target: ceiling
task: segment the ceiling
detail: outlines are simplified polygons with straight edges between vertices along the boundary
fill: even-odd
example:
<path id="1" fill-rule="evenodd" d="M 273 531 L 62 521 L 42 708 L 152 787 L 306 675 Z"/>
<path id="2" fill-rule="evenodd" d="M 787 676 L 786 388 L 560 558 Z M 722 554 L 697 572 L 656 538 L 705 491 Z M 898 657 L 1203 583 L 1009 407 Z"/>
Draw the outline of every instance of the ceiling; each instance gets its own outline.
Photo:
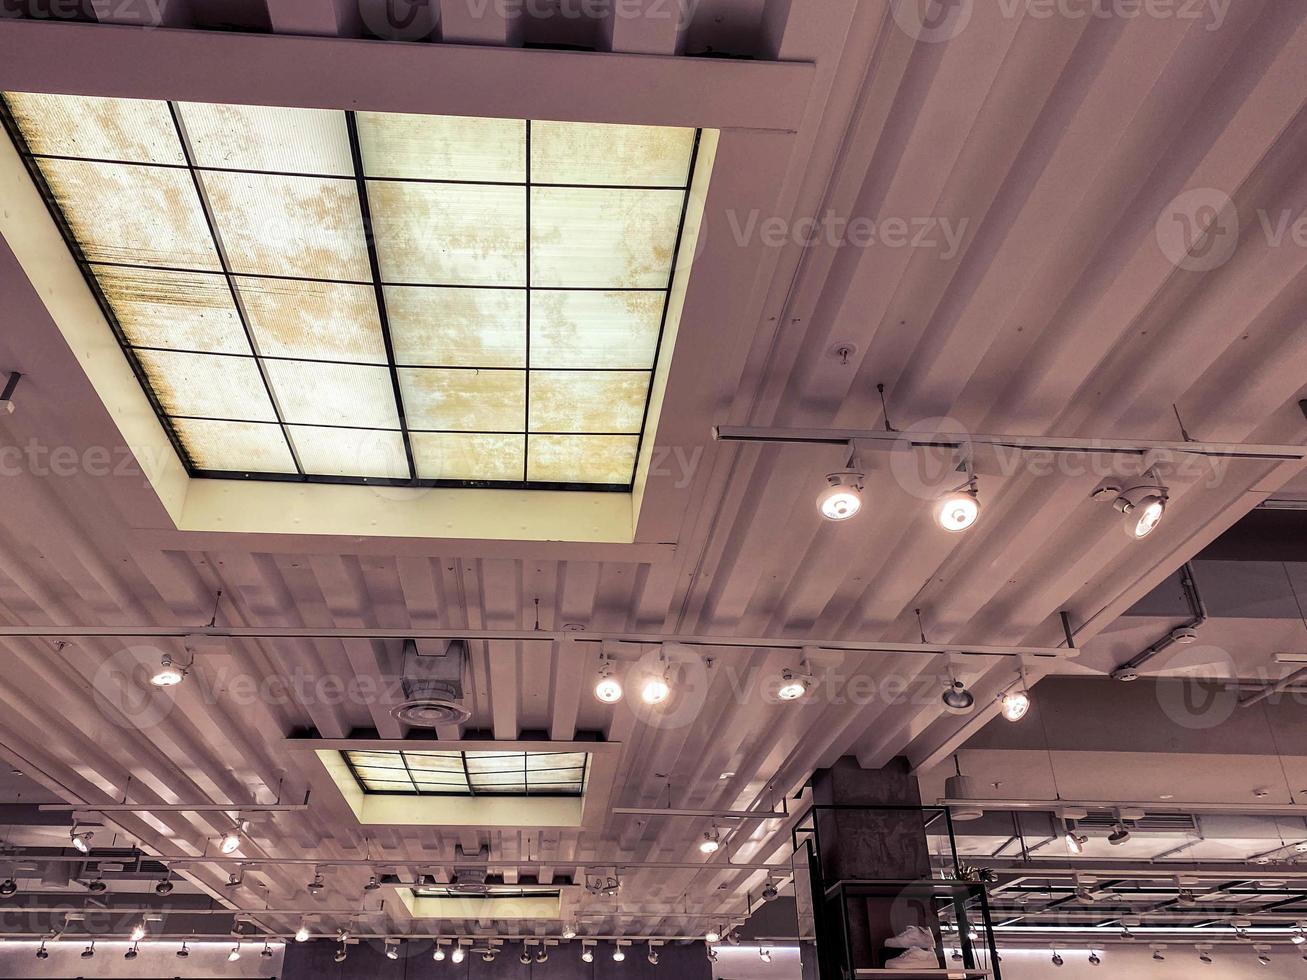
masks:
<path id="1" fill-rule="evenodd" d="M 1270 0 L 1237 4 L 1218 26 L 1201 20 L 1004 16 L 1002 4 L 968 4 L 969 22 L 945 44 L 911 37 L 888 4 L 833 0 L 700 3 L 683 31 L 649 19 L 559 27 L 560 22 L 465 25 L 452 3 L 422 44 L 277 35 L 366 33 L 329 0 L 265 0 L 233 27 L 274 33 L 134 31 L 106 24 L 0 20 L 0 88 L 203 100 L 177 66 L 244 56 L 245 77 L 211 84 L 260 86 L 282 105 L 312 105 L 316 96 L 282 70 L 285 52 L 339 56 L 339 78 L 358 85 L 382 59 L 448 79 L 479 57 L 564 86 L 449 86 L 427 111 L 548 119 L 546 99 L 574 118 L 719 126 L 724 134 L 705 214 L 707 252 L 691 272 L 647 489 L 630 544 L 180 530 L 170 523 L 73 350 L 52 323 L 37 272 L 0 245 L 0 368 L 25 375 L 0 429 L 9 448 L 0 531 L 0 621 L 7 624 L 520 629 L 660 632 L 1058 646 L 1064 610 L 1082 646 L 1295 474 L 1299 464 L 1235 461 L 1168 472 L 1172 501 L 1161 527 L 1141 543 L 1126 538 L 1116 512 L 1089 497 L 1105 474 L 1089 466 L 992 465 L 979 472 L 983 517 L 965 536 L 939 531 L 915 480 L 884 458 L 868 462 L 865 513 L 841 526 L 822 521 L 812 503 L 824 476 L 847 462 L 841 449 L 714 443 L 713 424 L 906 428 L 944 415 L 973 432 L 1178 439 L 1177 415 L 1197 440 L 1303 444 L 1305 250 L 1269 243 L 1256 220 L 1302 202 L 1307 9 Z M 180 642 L 0 639 L 10 667 L 0 679 L 0 744 L 7 759 L 68 801 L 298 801 L 318 777 L 283 742 L 290 732 L 405 734 L 391 715 L 402 644 L 362 638 L 232 640 L 200 651 L 187 684 L 125 704 L 105 679 L 184 650 Z M 793 704 L 770 703 L 751 686 L 794 664 L 794 653 L 760 648 L 719 654 L 678 710 L 652 714 L 590 697 L 598 659 L 583 646 L 492 639 L 471 643 L 470 728 L 507 740 L 599 734 L 621 747 L 613 806 L 769 810 L 799 793 L 814 769 L 849 753 L 875 767 L 900 754 L 929 771 L 985 725 L 992 707 L 963 720 L 940 710 L 947 668 L 937 657 L 827 653 L 813 663 L 826 692 Z M 613 813 L 587 831 L 374 830 L 365 835 L 330 806 L 259 816 L 241 856 L 303 859 L 247 871 L 242 888 L 224 889 L 229 864 L 190 862 L 184 873 L 231 908 L 295 910 L 260 920 L 283 934 L 312 906 L 325 930 L 378 903 L 362 866 L 329 869 L 320 899 L 304 891 L 316 861 L 376 859 L 448 874 L 458 844 L 514 877 L 622 868 L 618 898 L 569 893 L 565 905 L 595 935 L 697 935 L 719 918 L 742 915 L 767 874 L 728 868 L 729 861 L 785 864 L 793 819 L 722 821 L 729 844 L 708 860 L 695 847 L 709 819 Z M 1180 193 L 1215 187 L 1232 197 L 1244 230 L 1228 262 L 1200 274 L 1172 263 L 1156 230 Z M 211 852 L 224 824 L 214 813 L 116 813 L 113 824 L 152 853 L 192 858 Z M 558 922 L 412 924 L 392 902 L 368 920 L 379 931 L 557 932 Z M 1010 658 L 967 658 L 955 666 L 982 703 L 1016 678 Z M 213 4 L 169 8 L 182 26 L 212 27 Z M 722 196 L 738 182 L 762 210 L 734 212 Z M 875 219 L 874 242 L 846 240 L 851 217 Z M 1102 677 L 1104 663 L 1032 666 Z M 762 78 L 785 98 L 748 98 Z M 523 42 L 593 50 L 524 50 Z M 910 692 L 887 700 L 886 681 Z"/>

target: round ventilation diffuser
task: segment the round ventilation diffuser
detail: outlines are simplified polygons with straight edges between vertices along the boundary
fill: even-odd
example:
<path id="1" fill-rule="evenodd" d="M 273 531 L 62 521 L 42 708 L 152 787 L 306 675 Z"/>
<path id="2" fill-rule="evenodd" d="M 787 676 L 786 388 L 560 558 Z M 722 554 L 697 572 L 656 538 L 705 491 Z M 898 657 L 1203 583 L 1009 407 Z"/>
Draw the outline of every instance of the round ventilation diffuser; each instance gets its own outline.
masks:
<path id="1" fill-rule="evenodd" d="M 412 727 L 423 728 L 434 728 L 440 726 L 461 724 L 469 720 L 472 714 L 463 704 L 453 698 L 448 691 L 434 691 L 414 696 L 415 692 L 411 692 L 409 682 L 405 681 L 404 686 L 406 695 L 409 699 L 394 707 L 391 712 L 397 720 Z"/>
<path id="2" fill-rule="evenodd" d="M 402 679 L 403 702 L 393 708 L 391 713 L 399 721 L 411 727 L 425 728 L 460 724 L 470 720 L 472 712 L 461 703 L 464 693 L 462 679 L 467 658 L 466 643 L 460 640 L 450 641 L 442 653 L 424 655 L 413 640 L 406 640 L 404 647 L 404 659 Z"/>

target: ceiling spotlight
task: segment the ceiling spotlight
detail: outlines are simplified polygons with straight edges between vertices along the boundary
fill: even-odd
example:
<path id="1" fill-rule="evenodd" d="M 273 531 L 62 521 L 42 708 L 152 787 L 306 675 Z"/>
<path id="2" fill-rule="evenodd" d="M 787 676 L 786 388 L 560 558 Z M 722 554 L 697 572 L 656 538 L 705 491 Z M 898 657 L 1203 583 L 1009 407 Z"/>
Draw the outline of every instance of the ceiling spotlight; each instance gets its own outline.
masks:
<path id="1" fill-rule="evenodd" d="M 95 953 L 95 944 L 93 940 L 82 952 L 79 956 L 83 959 L 89 959 L 94 957 Z"/>
<path id="2" fill-rule="evenodd" d="M 400 954 L 400 943 L 399 939 L 387 938 L 384 940 L 385 954 L 388 959 L 397 960 Z"/>
<path id="3" fill-rule="evenodd" d="M 655 705 L 663 703 L 669 698 L 671 690 L 668 671 L 665 664 L 663 675 L 648 678 L 641 690 L 641 698 L 647 705 Z"/>
<path id="4" fill-rule="evenodd" d="M 343 942 L 334 955 L 334 963 L 343 963 L 347 957 L 347 947 Z"/>
<path id="5" fill-rule="evenodd" d="M 301 943 L 308 941 L 311 934 L 306 920 L 302 920 L 301 923 L 294 936 L 295 941 Z"/>
<path id="6" fill-rule="evenodd" d="M 1022 686 L 1001 695 L 1001 709 L 1003 717 L 1010 722 L 1018 722 L 1026 716 L 1031 706 L 1031 698 L 1027 690 Z"/>
<path id="7" fill-rule="evenodd" d="M 967 689 L 964 683 L 960 680 L 954 679 L 942 696 L 942 701 L 949 712 L 955 714 L 967 714 L 973 710 L 975 703 L 975 698 Z"/>
<path id="8" fill-rule="evenodd" d="M 647 959 L 650 965 L 658 966 L 659 959 L 659 955 L 658 951 L 654 945 L 650 943 L 648 948 Z"/>
<path id="9" fill-rule="evenodd" d="M 221 838 L 220 847 L 221 854 L 230 854 L 237 850 L 241 844 L 241 836 L 238 829 L 232 828 Z"/>
<path id="10" fill-rule="evenodd" d="M 1269 947 L 1259 945 L 1254 947 L 1257 954 L 1257 961 L 1264 966 L 1269 966 L 1271 963 L 1270 951 Z"/>
<path id="11" fill-rule="evenodd" d="M 163 880 L 156 884 L 154 890 L 157 895 L 162 896 L 167 896 L 174 890 L 174 886 L 167 876 Z"/>
<path id="12" fill-rule="evenodd" d="M 159 670 L 150 677 L 151 684 L 157 687 L 168 687 L 175 686 L 181 683 L 185 676 L 185 669 L 177 666 L 169 656 L 164 655 L 161 660 Z"/>
<path id="13" fill-rule="evenodd" d="M 452 950 L 450 958 L 452 963 L 457 964 L 463 962 L 465 955 L 465 951 L 461 945 L 456 945 Z"/>
<path id="14" fill-rule="evenodd" d="M 433 952 L 433 960 L 438 962 L 446 960 L 446 954 L 442 945 L 438 941 Z"/>
<path id="15" fill-rule="evenodd" d="M 493 963 L 497 955 L 495 949 L 488 949 L 482 952 L 482 960 L 486 963 Z"/>
<path id="16" fill-rule="evenodd" d="M 36 953 L 36 958 L 44 960 L 48 958 L 49 954 L 46 948 L 46 941 L 42 940 L 40 945 Z"/>
<path id="17" fill-rule="evenodd" d="M 264 946 L 259 953 L 262 958 L 271 958 L 274 954 L 274 952 L 269 944 L 266 941 Z"/>
<path id="18" fill-rule="evenodd" d="M 101 878 L 97 878 L 87 883 L 88 891 L 94 894 L 104 893 L 108 887 L 106 882 Z"/>
<path id="19" fill-rule="evenodd" d="M 1125 516 L 1127 529 L 1133 539 L 1142 539 L 1151 533 L 1162 520 L 1169 497 L 1168 488 L 1163 485 L 1154 470 L 1150 469 L 1144 476 L 1146 482 L 1123 489 L 1112 487 L 1103 487 L 1094 494 L 1098 497 L 1110 497 L 1114 492 L 1113 506 Z"/>
<path id="20" fill-rule="evenodd" d="M 1062 967 L 1064 964 L 1064 960 L 1057 951 L 1054 951 L 1051 960 L 1052 964 L 1056 967 Z"/>
<path id="21" fill-rule="evenodd" d="M 1077 834 L 1074 828 L 1074 825 L 1068 824 L 1066 828 L 1066 832 L 1064 836 L 1064 841 L 1069 854 L 1078 856 L 1084 853 L 1085 845 L 1088 841 L 1088 836 Z"/>
<path id="22" fill-rule="evenodd" d="M 91 849 L 90 841 L 93 836 L 93 831 L 81 831 L 76 825 L 70 833 L 70 839 L 73 847 L 80 852 L 84 854 L 89 853 Z"/>
<path id="23" fill-rule="evenodd" d="M 616 962 L 621 962 L 625 960 L 625 953 L 623 948 L 620 944 L 615 947 L 611 958 Z"/>
<path id="24" fill-rule="evenodd" d="M 796 676 L 789 668 L 785 668 L 782 672 L 777 694 L 779 700 L 790 701 L 801 699 L 808 691 L 808 682 L 806 678 Z"/>
<path id="25" fill-rule="evenodd" d="M 769 949 L 761 948 L 759 950 L 759 956 L 762 962 L 767 963 L 772 963 L 772 955 Z"/>
<path id="26" fill-rule="evenodd" d="M 189 957 L 189 949 L 186 941 L 183 941 L 180 949 L 176 951 L 176 956 L 184 959 Z"/>
<path id="27" fill-rule="evenodd" d="M 775 900 L 778 895 L 778 890 L 773 882 L 770 879 L 763 888 L 761 894 L 763 901 L 769 902 Z"/>
<path id="28" fill-rule="evenodd" d="M 566 940 L 570 940 L 575 938 L 577 934 L 577 929 L 572 925 L 570 924 L 563 928 L 562 938 Z"/>
<path id="29" fill-rule="evenodd" d="M 138 943 L 134 943 L 124 954 L 124 959 L 129 960 L 133 960 L 137 958 L 138 954 Z"/>
<path id="30" fill-rule="evenodd" d="M 541 945 L 536 954 L 535 961 L 538 964 L 543 964 L 547 962 L 549 958 L 548 950 L 545 945 Z"/>
<path id="31" fill-rule="evenodd" d="M 706 946 L 706 955 L 708 960 L 713 963 L 717 963 L 717 952 L 710 946 Z"/>
<path id="32" fill-rule="evenodd" d="M 594 959 L 593 949 L 587 946 L 583 950 L 581 957 L 582 961 L 586 963 L 593 963 Z"/>
<path id="33" fill-rule="evenodd" d="M 621 701 L 623 694 L 623 689 L 620 680 L 613 675 L 613 662 L 605 657 L 601 661 L 598 674 L 598 680 L 594 689 L 595 698 L 603 703 L 612 704 Z"/>
<path id="34" fill-rule="evenodd" d="M 146 927 L 143 920 L 136 923 L 132 929 L 129 937 L 131 941 L 138 942 L 146 937 Z"/>
<path id="35" fill-rule="evenodd" d="M 854 518 L 862 508 L 863 473 L 851 470 L 828 474 L 827 479 L 827 487 L 817 496 L 817 506 L 821 514 L 825 519 L 838 522 Z"/>
<path id="36" fill-rule="evenodd" d="M 380 884 L 377 875 L 374 874 L 370 876 L 368 883 L 364 887 L 364 891 L 374 891 L 380 889 Z"/>
<path id="37" fill-rule="evenodd" d="M 710 831 L 704 833 L 703 839 L 699 844 L 699 850 L 705 854 L 713 854 L 720 848 L 720 833 L 715 827 Z"/>
<path id="38" fill-rule="evenodd" d="M 228 962 L 233 962 L 238 961 L 241 957 L 240 943 L 238 942 L 230 951 L 227 958 Z"/>
<path id="39" fill-rule="evenodd" d="M 522 950 L 519 956 L 519 962 L 525 965 L 529 965 L 532 961 L 532 956 L 524 941 Z"/>
<path id="40" fill-rule="evenodd" d="M 321 892 L 325 887 L 323 876 L 320 872 L 315 872 L 313 880 L 306 885 L 306 889 L 315 896 Z"/>
<path id="41" fill-rule="evenodd" d="M 243 881 L 241 874 L 237 872 L 231 872 L 227 881 L 225 887 L 230 888 L 235 888 L 241 885 Z"/>
<path id="42" fill-rule="evenodd" d="M 947 494 L 938 501 L 935 508 L 935 518 L 940 527 L 949 532 L 960 532 L 969 528 L 976 523 L 980 512 L 977 486 L 974 477 L 966 487 Z"/>
<path id="43" fill-rule="evenodd" d="M 18 890 L 18 885 L 14 878 L 10 877 L 0 883 L 0 896 L 7 897 L 14 895 Z"/>
<path id="44" fill-rule="evenodd" d="M 1091 951 L 1087 962 L 1092 966 L 1099 966 L 1102 962 L 1101 958 L 1095 951 Z"/>
<path id="45" fill-rule="evenodd" d="M 1115 846 L 1119 846 L 1124 844 L 1130 840 L 1131 836 L 1130 831 L 1126 828 L 1124 824 L 1119 821 L 1114 826 L 1113 831 L 1108 835 L 1107 839 L 1109 844 Z"/>
<path id="46" fill-rule="evenodd" d="M 719 929 L 711 928 L 705 933 L 705 942 L 711 944 L 720 942 L 721 938 L 721 933 Z"/>
<path id="47" fill-rule="evenodd" d="M 1165 956 L 1162 951 L 1164 947 L 1155 947 L 1152 948 L 1152 958 L 1154 961 L 1161 962 L 1165 960 Z"/>

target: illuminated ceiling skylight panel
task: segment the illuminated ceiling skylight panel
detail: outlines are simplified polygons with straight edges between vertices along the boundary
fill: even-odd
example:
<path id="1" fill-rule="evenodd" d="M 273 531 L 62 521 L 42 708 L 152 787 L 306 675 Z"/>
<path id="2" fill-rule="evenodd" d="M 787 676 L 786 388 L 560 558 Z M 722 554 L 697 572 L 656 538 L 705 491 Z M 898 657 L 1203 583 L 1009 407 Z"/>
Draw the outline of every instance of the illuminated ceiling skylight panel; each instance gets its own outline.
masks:
<path id="1" fill-rule="evenodd" d="M 206 419 L 174 419 L 174 425 L 179 438 L 195 465 L 205 470 L 224 472 L 295 474 L 296 468 L 281 427 L 277 424 L 221 421 Z"/>
<path id="2" fill-rule="evenodd" d="M 521 434 L 410 432 L 410 439 L 418 478 L 428 480 L 489 481 L 520 481 L 525 471 L 525 436 Z"/>
<path id="3" fill-rule="evenodd" d="M 142 346 L 218 353 L 251 354 L 250 348 L 226 278 L 219 274 L 174 272 L 164 270 L 102 266 L 95 269 L 101 289 L 129 344 Z"/>
<path id="4" fill-rule="evenodd" d="M 403 762 L 413 773 L 424 772 L 450 772 L 462 774 L 464 770 L 461 752 L 454 751 L 442 752 L 437 751 L 433 752 L 414 751 L 403 753 Z"/>
<path id="5" fill-rule="evenodd" d="M 382 280 L 390 284 L 518 287 L 526 285 L 526 207 L 524 186 L 480 186 L 369 180 L 367 190 Z"/>
<path id="6" fill-rule="evenodd" d="M 222 268 L 190 175 L 186 170 L 133 164 L 112 164 L 56 159 L 41 159 L 38 165 L 82 252 L 89 261 L 146 266 L 157 266 L 219 272 Z"/>
<path id="7" fill-rule="evenodd" d="M 292 425 L 287 427 L 289 436 L 306 474 L 328 477 L 346 477 L 388 480 L 403 480 L 410 477 L 402 432 L 388 430 L 339 428 L 299 425 Z"/>
<path id="8" fill-rule="evenodd" d="M 564 122 L 536 121 L 532 123 L 531 155 L 532 183 L 561 184 L 682 187 L 688 184 L 695 134 L 694 130 L 682 128 Z"/>
<path id="9" fill-rule="evenodd" d="M 195 167 L 344 177 L 353 179 L 354 170 L 344 112 L 332 110 L 195 103 L 177 103 L 178 108 Z"/>
<path id="10" fill-rule="evenodd" d="M 630 483 L 636 460 L 638 436 L 570 435 L 533 435 L 528 438 L 528 457 L 527 480 L 545 483 L 581 483 L 621 485 Z"/>
<path id="11" fill-rule="evenodd" d="M 653 367 L 666 296 L 661 291 L 588 291 L 538 290 L 532 294 L 531 324 L 531 363 L 534 368 L 596 368 L 649 370 Z"/>
<path id="12" fill-rule="evenodd" d="M 677 190 L 641 190 L 610 188 L 574 188 L 532 187 L 531 215 L 531 280 L 534 287 L 625 289 L 634 288 L 667 289 L 684 202 L 684 192 Z"/>
<path id="13" fill-rule="evenodd" d="M 276 422 L 276 415 L 255 361 L 252 357 L 243 357 L 170 351 L 138 350 L 137 355 L 149 379 L 154 394 L 167 415 L 256 422 Z"/>
<path id="14" fill-rule="evenodd" d="M 575 371 L 531 371 L 530 428 L 531 432 L 572 433 L 625 433 L 638 434 L 641 429 L 650 380 L 649 372 Z"/>
<path id="15" fill-rule="evenodd" d="M 236 282 L 250 326 L 261 355 L 268 357 L 304 358 L 383 365 L 388 362 L 373 286 L 362 284 L 240 277 Z"/>
<path id="16" fill-rule="evenodd" d="M 213 214 L 215 224 L 233 273 L 260 276 L 272 275 L 371 282 L 371 271 L 356 185 L 354 180 L 213 171 L 200 172 Z"/>
<path id="17" fill-rule="evenodd" d="M 360 112 L 356 116 L 364 172 L 367 176 L 427 180 L 524 183 L 525 177 L 526 121 L 505 119 Z"/>
<path id="18" fill-rule="evenodd" d="M 524 431 L 526 408 L 526 373 L 521 371 L 495 370 L 404 368 L 398 372 L 408 427 L 412 430 L 428 430 L 470 432 L 520 432 Z"/>
<path id="19" fill-rule="evenodd" d="M 502 368 L 523 368 L 526 364 L 526 290 L 501 289 L 386 286 L 384 292 L 396 364 L 408 366 Z"/>
<path id="20" fill-rule="evenodd" d="M 400 426 L 393 393 L 393 385 L 389 369 L 379 366 L 269 359 L 264 364 L 284 420 L 288 423 L 304 425 L 339 426 L 398 430 Z"/>
<path id="21" fill-rule="evenodd" d="M 5 99 L 32 153 L 112 161 L 184 165 L 184 156 L 167 102 L 79 96 L 6 93 Z"/>

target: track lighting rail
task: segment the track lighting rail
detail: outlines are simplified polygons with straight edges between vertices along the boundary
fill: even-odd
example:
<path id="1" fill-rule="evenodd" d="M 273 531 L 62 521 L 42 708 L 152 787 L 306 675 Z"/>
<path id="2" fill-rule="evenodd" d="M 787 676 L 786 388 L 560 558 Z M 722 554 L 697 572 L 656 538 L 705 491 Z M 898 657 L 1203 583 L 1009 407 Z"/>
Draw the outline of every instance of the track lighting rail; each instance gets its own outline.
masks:
<path id="1" fill-rule="evenodd" d="M 713 428 L 714 438 L 720 441 L 773 444 L 856 445 L 858 449 L 892 450 L 897 447 L 966 449 L 977 446 L 991 446 L 1031 452 L 1146 456 L 1150 453 L 1173 453 L 1213 458 L 1294 461 L 1307 460 L 1307 446 L 1130 439 L 1085 438 L 1023 435 L 959 434 L 861 429 L 824 429 L 736 426 L 721 425 Z"/>
<path id="2" fill-rule="evenodd" d="M 1290 805 L 1245 803 L 1192 803 L 1172 801 L 1124 802 L 1054 800 L 940 799 L 937 806 L 974 809 L 978 807 L 994 812 L 1017 811 L 1051 811 L 1082 809 L 1109 812 L 1124 810 L 1142 810 L 1150 814 L 1197 814 L 1247 816 L 1307 816 L 1307 805 Z"/>
<path id="3" fill-rule="evenodd" d="M 116 638 L 176 639 L 201 644 L 212 639 L 273 639 L 486 640 L 555 642 L 562 643 L 622 643 L 655 645 L 667 642 L 744 653 L 755 649 L 796 650 L 813 649 L 871 655 L 913 654 L 931 656 L 946 654 L 958 657 L 1001 657 L 1043 659 L 1063 659 L 1078 656 L 1079 651 L 1062 647 L 953 643 L 909 643 L 869 640 L 750 637 L 710 634 L 683 635 L 672 633 L 594 632 L 563 630 L 509 630 L 456 628 L 242 627 L 47 625 L 0 625 L 0 637 L 37 639 Z M 205 652 L 201 645 L 193 651 L 200 656 Z"/>
<path id="4" fill-rule="evenodd" d="M 682 871 L 766 871 L 789 874 L 793 872 L 793 864 L 760 862 L 726 863 L 627 860 L 606 858 L 523 860 L 492 860 L 460 857 L 434 858 L 428 855 L 416 858 L 399 856 L 388 858 L 243 857 L 223 854 L 175 856 L 139 853 L 109 852 L 100 854 L 93 851 L 90 855 L 46 854 L 25 855 L 21 853 L 0 857 L 0 866 L 33 864 L 107 862 L 141 859 L 167 866 L 218 865 L 239 865 L 248 870 L 281 866 L 306 866 L 324 869 L 347 868 L 380 869 L 405 867 L 424 868 L 458 867 L 468 869 L 608 868 L 616 868 L 620 873 L 633 870 Z"/>
<path id="5" fill-rule="evenodd" d="M 46 812 L 128 813 L 185 812 L 234 812 L 245 813 L 268 812 L 296 812 L 310 809 L 307 800 L 302 803 L 254 804 L 202 803 L 138 803 L 104 804 L 71 803 L 63 804 L 40 804 L 37 811 Z"/>

